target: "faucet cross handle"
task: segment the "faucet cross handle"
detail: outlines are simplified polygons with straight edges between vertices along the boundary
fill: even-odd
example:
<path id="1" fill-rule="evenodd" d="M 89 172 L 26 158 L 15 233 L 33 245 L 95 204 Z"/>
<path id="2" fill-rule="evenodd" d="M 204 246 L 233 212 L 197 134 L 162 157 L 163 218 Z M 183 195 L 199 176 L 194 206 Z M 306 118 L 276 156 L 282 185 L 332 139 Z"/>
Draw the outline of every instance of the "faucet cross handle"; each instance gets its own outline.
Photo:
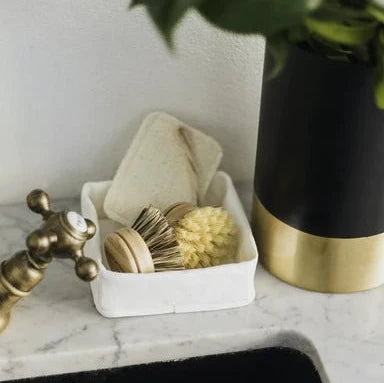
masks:
<path id="1" fill-rule="evenodd" d="M 51 209 L 51 205 L 49 197 L 47 193 L 41 190 L 33 190 L 27 197 L 27 203 L 30 209 L 34 212 L 42 215 L 44 221 L 40 228 L 29 234 L 26 241 L 29 252 L 33 259 L 38 263 L 47 264 L 53 257 L 62 258 L 70 258 L 74 260 L 76 273 L 80 278 L 86 281 L 91 281 L 98 275 L 98 266 L 92 259 L 86 258 L 83 254 L 83 248 L 87 240 L 93 237 L 96 231 L 96 227 L 94 223 L 88 219 L 84 219 L 81 215 L 73 211 L 67 211 L 55 212 Z"/>
<path id="2" fill-rule="evenodd" d="M 54 213 L 51 208 L 51 203 L 50 198 L 48 194 L 42 190 L 38 189 L 36 189 L 29 193 L 27 197 L 27 204 L 30 209 L 31 210 L 36 213 L 42 215 L 44 220 L 46 220 L 50 215 Z"/>

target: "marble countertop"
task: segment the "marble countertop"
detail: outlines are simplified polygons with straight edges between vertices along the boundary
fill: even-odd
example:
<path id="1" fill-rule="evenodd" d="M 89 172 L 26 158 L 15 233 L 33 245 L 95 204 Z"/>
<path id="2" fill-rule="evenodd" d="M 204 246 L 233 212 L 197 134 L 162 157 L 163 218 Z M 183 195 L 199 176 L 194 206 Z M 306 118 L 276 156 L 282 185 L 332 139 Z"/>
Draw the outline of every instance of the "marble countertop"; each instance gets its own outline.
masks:
<path id="1" fill-rule="evenodd" d="M 116 319 L 106 319 L 99 315 L 93 305 L 89 285 L 76 278 L 71 261 L 55 260 L 47 271 L 45 280 L 37 287 L 29 297 L 19 303 L 13 311 L 10 326 L 0 337 L 0 381 L 45 375 L 123 366 L 142 363 L 271 346 L 285 346 L 297 348 L 310 356 L 319 370 L 324 382 L 359 382 L 382 383 L 384 379 L 384 287 L 367 292 L 345 295 L 319 294 L 298 289 L 283 283 L 271 276 L 259 264 L 255 280 L 256 298 L 253 303 L 243 308 L 211 312 Z M 0 207 L 0 259 L 6 258 L 16 250 L 23 248 L 26 234 L 36 228 L 40 221 L 39 216 L 30 213 L 24 205 Z M 79 210 L 78 201 L 68 200 L 55 203 L 55 208 L 64 207 Z"/>

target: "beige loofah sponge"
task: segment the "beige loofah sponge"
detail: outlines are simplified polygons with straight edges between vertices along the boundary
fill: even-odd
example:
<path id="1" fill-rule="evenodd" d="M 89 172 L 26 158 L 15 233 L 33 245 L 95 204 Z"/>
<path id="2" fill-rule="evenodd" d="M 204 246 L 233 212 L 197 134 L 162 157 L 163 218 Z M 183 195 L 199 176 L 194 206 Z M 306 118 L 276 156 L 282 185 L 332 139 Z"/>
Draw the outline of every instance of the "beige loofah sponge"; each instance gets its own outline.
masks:
<path id="1" fill-rule="evenodd" d="M 150 202 L 155 206 L 162 210 L 171 204 L 181 200 L 195 204 L 203 199 L 220 163 L 222 156 L 222 150 L 219 144 L 212 138 L 165 113 L 157 112 L 149 115 L 143 122 L 139 130 L 119 167 L 104 201 L 104 211 L 109 218 L 126 226 L 131 226 L 141 209 Z"/>
<path id="2" fill-rule="evenodd" d="M 188 269 L 209 267 L 233 261 L 237 248 L 237 229 L 235 223 L 226 210 L 222 208 L 208 207 L 195 208 L 192 210 L 189 204 L 186 208 L 188 212 L 181 218 L 175 222 L 171 222 L 174 226 L 176 237 L 179 244 L 179 249 L 184 261 L 184 266 Z M 172 218 L 168 208 L 168 215 Z"/>

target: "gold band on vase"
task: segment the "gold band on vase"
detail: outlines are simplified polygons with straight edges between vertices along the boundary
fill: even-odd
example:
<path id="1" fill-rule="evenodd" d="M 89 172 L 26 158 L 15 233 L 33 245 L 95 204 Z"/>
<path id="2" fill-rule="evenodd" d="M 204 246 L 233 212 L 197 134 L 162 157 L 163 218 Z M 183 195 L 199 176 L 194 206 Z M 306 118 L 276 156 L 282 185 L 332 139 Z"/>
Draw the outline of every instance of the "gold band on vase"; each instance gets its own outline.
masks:
<path id="1" fill-rule="evenodd" d="M 262 204 L 255 194 L 252 218 L 252 227 L 263 265 L 276 277 L 292 285 L 309 290 L 332 293 L 342 293 L 360 291 L 374 288 L 384 283 L 384 233 L 367 237 L 353 238 L 334 238 L 322 237 L 306 233 L 288 225 L 271 214 Z"/>

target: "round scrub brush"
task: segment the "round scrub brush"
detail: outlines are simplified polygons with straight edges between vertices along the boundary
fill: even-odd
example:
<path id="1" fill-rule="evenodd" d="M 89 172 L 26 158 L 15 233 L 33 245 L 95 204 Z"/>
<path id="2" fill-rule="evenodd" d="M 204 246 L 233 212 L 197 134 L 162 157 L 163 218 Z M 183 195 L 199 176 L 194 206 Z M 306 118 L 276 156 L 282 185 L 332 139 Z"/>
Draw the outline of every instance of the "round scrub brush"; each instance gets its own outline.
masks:
<path id="1" fill-rule="evenodd" d="M 218 265 L 234 259 L 237 248 L 238 235 L 235 223 L 226 210 L 220 207 L 197 207 L 188 203 L 178 203 L 169 207 L 164 213 L 170 225 L 174 227 L 176 237 L 183 260 L 186 269 L 200 268 Z"/>
<path id="2" fill-rule="evenodd" d="M 156 271 L 179 270 L 184 268 L 183 259 L 180 253 L 174 230 L 169 224 L 165 217 L 160 210 L 151 206 L 143 210 L 131 228 L 123 228 L 106 236 L 104 243 L 105 254 L 111 270 L 120 272 L 143 273 L 148 273 Z"/>

